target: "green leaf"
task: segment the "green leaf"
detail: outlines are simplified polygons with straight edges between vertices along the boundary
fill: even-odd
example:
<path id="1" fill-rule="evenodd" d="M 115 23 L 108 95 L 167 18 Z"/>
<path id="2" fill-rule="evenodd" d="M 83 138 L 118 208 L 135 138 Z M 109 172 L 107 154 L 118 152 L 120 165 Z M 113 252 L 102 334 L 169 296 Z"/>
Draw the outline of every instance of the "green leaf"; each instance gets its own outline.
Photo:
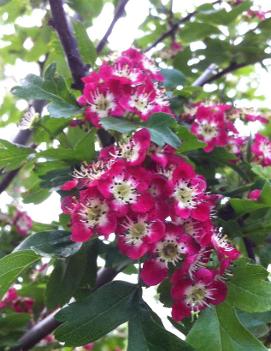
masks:
<path id="1" fill-rule="evenodd" d="M 185 43 L 188 43 L 202 39 L 212 34 L 219 34 L 220 30 L 216 27 L 212 25 L 207 23 L 193 22 L 188 22 L 184 28 L 180 31 L 180 36 L 181 40 Z"/>
<path id="2" fill-rule="evenodd" d="M 100 122 L 104 128 L 104 129 L 108 130 L 112 130 L 117 131 L 121 133 L 127 133 L 131 132 L 135 130 L 139 127 L 140 124 L 135 122 L 133 122 L 123 118 L 107 117 L 106 118 L 102 118 Z"/>
<path id="3" fill-rule="evenodd" d="M 55 230 L 51 231 L 46 231 L 34 234 L 29 236 L 16 247 L 14 251 L 20 251 L 30 249 L 34 251 L 38 254 L 43 256 L 56 257 L 68 257 L 76 253 L 80 248 L 82 244 L 80 243 L 76 243 L 70 240 L 70 232 L 65 231 L 61 230 Z"/>
<path id="4" fill-rule="evenodd" d="M 228 284 L 229 289 L 228 294 L 228 301 L 234 306 L 244 311 L 253 313 L 254 312 L 263 312 L 271 310 L 271 282 L 267 281 L 268 273 L 265 268 L 259 265 L 251 264 L 244 260 L 240 260 L 236 265 L 233 271 L 233 276 Z"/>
<path id="5" fill-rule="evenodd" d="M 33 149 L 21 146 L 16 145 L 4 140 L 0 139 L 0 168 L 3 168 L 7 170 L 13 170 L 20 167 L 25 160 L 33 153 Z"/>
<path id="6" fill-rule="evenodd" d="M 84 268 L 86 264 L 86 254 L 80 252 L 64 260 L 57 260 L 53 271 L 50 277 L 47 285 L 46 294 L 46 304 L 48 308 L 53 309 L 59 306 L 62 306 L 69 301 L 76 291 L 79 286 L 84 275 Z"/>
<path id="7" fill-rule="evenodd" d="M 269 331 L 269 329 L 268 325 L 271 321 L 271 313 L 270 311 L 263 313 L 248 313 L 240 311 L 238 311 L 238 317 L 241 322 L 251 333 L 257 337 L 262 337 L 266 335 Z"/>
<path id="8" fill-rule="evenodd" d="M 177 134 L 179 137 L 181 142 L 181 146 L 178 148 L 177 152 L 179 153 L 183 153 L 187 152 L 201 148 L 203 148 L 207 145 L 206 144 L 198 140 L 196 136 L 191 133 L 186 127 L 179 125 L 177 129 Z"/>
<path id="9" fill-rule="evenodd" d="M 144 123 L 144 127 L 148 128 L 151 134 L 152 141 L 156 143 L 157 145 L 162 146 L 166 144 L 168 144 L 174 147 L 174 148 L 178 148 L 181 144 L 181 143 L 178 137 L 170 128 L 170 127 L 176 123 L 176 122 L 172 116 L 168 114 L 164 113 L 155 113 Z"/>
<path id="10" fill-rule="evenodd" d="M 199 12 L 196 17 L 200 20 L 206 23 L 216 24 L 221 25 L 228 25 L 235 20 L 238 16 L 251 7 L 252 3 L 251 1 L 245 1 L 240 4 L 241 5 L 234 6 L 232 10 L 231 11 L 227 11 L 224 9 L 217 9 L 219 10 L 214 9 L 203 11 L 199 11 Z"/>
<path id="11" fill-rule="evenodd" d="M 132 302 L 134 295 L 137 290 L 136 286 L 125 282 L 115 281 L 101 287 L 86 298 L 80 302 L 74 303 L 63 309 L 56 315 L 56 319 L 63 323 L 57 329 L 55 333 L 56 338 L 70 346 L 80 346 L 95 341 L 128 320 L 132 306 Z"/>
<path id="12" fill-rule="evenodd" d="M 56 73 L 56 66 L 57 65 L 53 64 L 48 67 L 46 71 L 43 80 L 42 78 L 32 74 L 27 75 L 23 82 L 21 86 L 16 86 L 12 89 L 12 93 L 16 96 L 27 100 L 38 99 L 46 100 L 50 102 L 48 106 L 48 110 L 52 117 L 70 117 L 81 112 L 81 110 L 77 104 L 75 99 L 69 90 L 63 78 Z"/>
<path id="13" fill-rule="evenodd" d="M 12 0 L 0 0 L 0 6 L 4 5 L 11 1 Z"/>
<path id="14" fill-rule="evenodd" d="M 244 199 L 232 198 L 230 201 L 230 203 L 236 213 L 236 214 L 240 215 L 242 214 L 251 212 L 260 209 L 269 207 L 268 205 L 261 203 L 257 201 L 253 201 L 248 199 Z"/>
<path id="15" fill-rule="evenodd" d="M 14 252 L 0 259 L 0 298 L 3 296 L 10 286 L 22 272 L 39 259 L 39 257 L 33 251 L 29 250 L 18 252 Z"/>
<path id="16" fill-rule="evenodd" d="M 131 317 L 128 324 L 129 330 L 128 343 L 128 347 L 127 351 L 166 351 L 191 351 L 194 349 L 176 336 L 165 329 L 161 323 L 158 316 L 153 313 L 146 304 L 141 302 L 141 303 L 137 308 L 135 313 Z"/>
<path id="17" fill-rule="evenodd" d="M 73 23 L 73 27 L 78 46 L 79 51 L 82 58 L 85 63 L 88 64 L 94 65 L 97 57 L 97 54 L 96 49 L 94 45 L 90 39 L 82 22 L 78 21 L 74 21 Z"/>
<path id="18" fill-rule="evenodd" d="M 174 88 L 178 86 L 178 85 L 182 85 L 185 83 L 185 79 L 186 79 L 183 73 L 180 71 L 176 69 L 161 69 L 161 73 L 164 77 L 165 79 L 163 83 L 167 88 Z"/>
<path id="19" fill-rule="evenodd" d="M 269 183 L 267 182 L 266 182 L 262 190 L 261 195 L 259 201 L 261 203 L 271 207 L 271 187 Z"/>
<path id="20" fill-rule="evenodd" d="M 226 303 L 224 303 L 215 307 L 209 308 L 202 312 L 199 318 L 196 322 L 188 335 L 187 340 L 197 351 L 267 351 L 263 344 L 254 337 L 239 321 L 233 308 Z"/>
<path id="21" fill-rule="evenodd" d="M 77 136 L 76 142 L 74 144 L 69 142 L 69 135 L 65 136 L 64 140 L 68 143 L 68 147 L 61 146 L 57 148 L 50 148 L 46 150 L 42 151 L 38 153 L 38 157 L 45 157 L 49 159 L 56 160 L 61 160 L 66 161 L 70 163 L 75 163 L 85 161 L 89 162 L 94 158 L 95 154 L 95 149 L 96 131 L 97 130 L 93 129 L 87 132 L 79 129 L 80 133 L 77 133 L 77 129 L 78 128 L 74 128 Z"/>

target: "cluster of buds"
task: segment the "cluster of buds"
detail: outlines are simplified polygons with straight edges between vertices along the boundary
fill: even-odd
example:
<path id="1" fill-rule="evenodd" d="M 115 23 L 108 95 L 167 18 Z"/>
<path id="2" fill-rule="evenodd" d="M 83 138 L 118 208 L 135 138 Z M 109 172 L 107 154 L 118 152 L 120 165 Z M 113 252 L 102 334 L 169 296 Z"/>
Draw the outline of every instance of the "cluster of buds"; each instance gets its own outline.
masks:
<path id="1" fill-rule="evenodd" d="M 264 125 L 264 124 L 268 123 L 268 119 L 264 116 L 250 110 L 243 110 L 234 108 L 228 104 L 208 104 L 200 103 L 186 109 L 185 112 L 181 117 L 184 121 L 190 125 L 191 131 L 197 138 L 206 144 L 204 151 L 209 152 L 213 151 L 217 147 L 226 147 L 229 151 L 237 156 L 241 156 L 243 150 L 248 141 L 248 138 L 241 135 L 236 123 L 241 121 L 246 124 L 252 122 L 257 122 Z M 251 153 L 253 157 L 253 161 L 262 165 L 263 166 L 267 166 L 271 165 L 271 141 L 269 138 L 257 133 L 252 141 L 251 149 Z"/>
<path id="2" fill-rule="evenodd" d="M 26 297 L 19 296 L 17 290 L 14 288 L 10 288 L 7 292 L 4 297 L 0 302 L 0 309 L 7 308 L 11 309 L 18 313 L 32 313 L 32 310 L 34 302 L 33 299 Z"/>
<path id="3" fill-rule="evenodd" d="M 108 116 L 123 117 L 130 113 L 138 117 L 143 121 L 147 120 L 149 116 L 156 112 L 170 112 L 169 105 L 165 92 L 159 85 L 163 78 L 153 61 L 135 49 L 128 49 L 121 54 L 117 59 L 112 62 L 108 61 L 104 62 L 100 67 L 98 71 L 93 71 L 87 76 L 83 78 L 84 85 L 83 94 L 78 100 L 79 104 L 86 107 L 85 114 L 85 118 L 91 122 L 96 127 L 101 127 L 100 123 L 101 119 Z"/>
<path id="4" fill-rule="evenodd" d="M 176 312 L 176 307 L 183 303 L 189 311 L 195 313 L 209 304 L 221 302 L 226 297 L 226 285 L 221 279 L 227 267 L 239 256 L 238 252 L 212 223 L 212 213 L 219 197 L 206 192 L 207 185 L 205 179 L 194 171 L 193 166 L 176 154 L 176 150 L 167 145 L 161 148 L 152 143 L 149 130 L 142 128 L 129 137 L 118 143 L 100 150 L 98 162 L 83 166 L 74 172 L 74 178 L 63 185 L 61 189 L 68 192 L 62 201 L 63 212 L 71 217 L 72 240 L 79 242 L 87 241 L 95 235 L 107 238 L 111 233 L 115 234 L 119 250 L 133 260 L 144 260 L 140 275 L 143 282 L 149 286 L 158 284 L 168 277 L 172 277 L 172 295 L 174 302 L 173 315 L 176 320 L 180 320 L 180 313 L 184 313 L 182 308 Z M 217 266 L 209 267 L 211 258 L 217 256 Z M 71 189 L 73 195 L 67 195 Z"/>

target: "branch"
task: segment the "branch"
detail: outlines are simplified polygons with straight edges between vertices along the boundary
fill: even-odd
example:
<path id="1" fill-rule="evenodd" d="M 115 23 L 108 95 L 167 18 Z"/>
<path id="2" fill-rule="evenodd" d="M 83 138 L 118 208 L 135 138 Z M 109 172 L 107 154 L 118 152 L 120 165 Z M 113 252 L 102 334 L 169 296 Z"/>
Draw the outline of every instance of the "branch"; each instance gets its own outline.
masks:
<path id="1" fill-rule="evenodd" d="M 191 17 L 193 17 L 196 13 L 196 11 L 194 11 L 183 18 L 174 24 L 172 24 L 171 28 L 160 36 L 154 43 L 149 46 L 144 50 L 142 51 L 145 53 L 151 50 L 152 49 L 165 39 L 175 34 L 175 33 L 178 29 L 180 25 L 185 23 L 185 22 L 189 21 Z"/>
<path id="2" fill-rule="evenodd" d="M 124 11 L 125 7 L 129 0 L 119 0 L 119 1 L 116 7 L 115 12 L 113 19 L 106 32 L 104 36 L 98 44 L 96 49 L 97 53 L 100 53 L 103 49 L 106 44 L 108 39 L 111 34 L 114 27 L 117 21 L 124 15 Z"/>
<path id="3" fill-rule="evenodd" d="M 229 73 L 234 72 L 234 71 L 244 67 L 250 64 L 248 63 L 241 63 L 239 64 L 235 63 L 231 63 L 230 65 L 216 74 L 212 75 L 204 81 L 203 82 L 200 86 L 201 86 L 207 83 L 209 84 L 218 79 Z"/>
<path id="4" fill-rule="evenodd" d="M 49 0 L 52 16 L 52 22 L 50 23 L 55 29 L 58 34 L 60 40 L 64 49 L 67 59 L 72 75 L 74 83 L 74 88 L 80 90 L 83 86 L 81 79 L 87 73 L 88 69 L 86 65 L 81 60 L 77 46 L 77 44 L 67 20 L 64 10 L 62 0 Z"/>
<path id="5" fill-rule="evenodd" d="M 57 311 L 55 311 L 49 315 L 45 318 L 40 321 L 24 334 L 15 347 L 11 348 L 11 351 L 25 351 L 30 349 L 33 347 L 48 335 L 52 333 L 61 323 L 54 318 Z M 113 280 L 118 273 L 118 272 L 110 268 L 102 268 L 98 273 L 95 287 L 93 291 Z"/>
<path id="6" fill-rule="evenodd" d="M 184 17 L 174 24 L 171 23 L 171 26 L 169 30 L 164 33 L 152 44 L 143 51 L 145 53 L 149 51 L 156 46 L 161 42 L 168 37 L 173 36 L 176 32 L 178 30 L 179 26 L 185 23 L 190 20 L 193 16 L 197 14 L 197 11 L 193 11 L 186 16 Z M 220 1 L 222 0 L 218 0 L 214 2 L 210 5 L 215 5 L 222 2 Z"/>

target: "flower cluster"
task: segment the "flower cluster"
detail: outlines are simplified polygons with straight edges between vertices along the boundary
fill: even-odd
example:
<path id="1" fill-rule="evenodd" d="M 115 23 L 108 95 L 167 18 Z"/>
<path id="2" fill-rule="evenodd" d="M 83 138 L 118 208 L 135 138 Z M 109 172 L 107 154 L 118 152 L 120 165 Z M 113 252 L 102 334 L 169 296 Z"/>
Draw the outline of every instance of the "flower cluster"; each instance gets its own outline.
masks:
<path id="1" fill-rule="evenodd" d="M 4 297 L 0 302 L 0 309 L 7 308 L 7 307 L 13 310 L 18 313 L 31 313 L 32 311 L 33 306 L 34 302 L 33 299 L 26 297 L 19 296 L 16 289 L 14 288 L 10 288 L 7 292 Z"/>
<path id="2" fill-rule="evenodd" d="M 96 127 L 101 127 L 100 122 L 102 118 L 110 116 L 121 117 L 126 116 L 128 112 L 137 116 L 143 121 L 147 120 L 150 115 L 156 112 L 170 112 L 169 105 L 165 92 L 158 84 L 164 79 L 153 62 L 139 51 L 135 49 L 129 49 L 121 53 L 121 56 L 112 62 L 108 61 L 104 62 L 100 67 L 98 71 L 93 71 L 87 76 L 83 78 L 84 87 L 83 94 L 78 100 L 80 106 L 86 106 L 85 117 Z"/>
<path id="3" fill-rule="evenodd" d="M 213 151 L 217 147 L 226 147 L 229 151 L 237 156 L 241 156 L 242 152 L 248 140 L 248 138 L 241 135 L 238 127 L 237 122 L 246 124 L 252 122 L 257 122 L 263 125 L 268 123 L 268 119 L 263 115 L 250 110 L 240 109 L 233 108 L 231 105 L 225 104 L 208 104 L 200 103 L 185 109 L 184 113 L 181 117 L 184 121 L 190 125 L 191 132 L 200 140 L 206 144 L 204 151 L 209 152 Z M 259 163 L 263 166 L 267 166 L 271 165 L 271 143 L 270 139 L 258 133 L 255 136 L 252 142 L 251 151 L 253 157 L 253 161 Z"/>
<path id="4" fill-rule="evenodd" d="M 173 316 L 177 321 L 188 314 L 184 311 L 196 312 L 211 303 L 217 303 L 225 299 L 226 287 L 221 278 L 229 264 L 239 256 L 239 252 L 229 244 L 225 237 L 214 226 L 211 219 L 214 208 L 219 197 L 206 192 L 207 185 L 205 179 L 197 173 L 189 163 L 176 154 L 176 150 L 167 145 L 161 148 L 152 143 L 149 131 L 144 128 L 135 132 L 130 138 L 126 138 L 119 143 L 102 149 L 97 162 L 87 165 L 83 165 L 81 169 L 74 172 L 74 179 L 64 184 L 62 190 L 67 191 L 72 190 L 73 195 L 64 197 L 62 203 L 63 212 L 71 216 L 72 241 L 81 242 L 88 241 L 94 234 L 106 237 L 114 232 L 120 252 L 134 260 L 145 259 L 140 273 L 142 281 L 147 285 L 156 285 L 172 275 L 172 296 L 174 301 Z M 212 256 L 217 257 L 217 265 L 210 268 Z M 178 310 L 180 305 L 186 306 L 186 310 L 182 308 Z"/>

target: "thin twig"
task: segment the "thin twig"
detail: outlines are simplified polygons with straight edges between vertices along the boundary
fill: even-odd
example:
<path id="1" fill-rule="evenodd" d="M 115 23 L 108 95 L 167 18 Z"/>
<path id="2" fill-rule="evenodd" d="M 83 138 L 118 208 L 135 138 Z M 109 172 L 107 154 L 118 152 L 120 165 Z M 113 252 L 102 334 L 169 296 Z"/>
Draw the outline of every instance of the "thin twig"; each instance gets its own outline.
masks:
<path id="1" fill-rule="evenodd" d="M 129 0 L 119 0 L 119 1 L 116 7 L 114 16 L 112 21 L 107 30 L 105 34 L 97 46 L 96 50 L 98 54 L 99 53 L 102 51 L 106 44 L 108 39 L 111 34 L 114 27 L 116 23 L 124 14 L 125 7 Z"/>
<path id="2" fill-rule="evenodd" d="M 174 35 L 181 25 L 187 22 L 194 16 L 197 14 L 197 10 L 190 13 L 178 21 L 175 24 L 171 24 L 171 25 L 170 29 L 161 35 L 154 43 L 149 46 L 144 50 L 142 51 L 146 53 L 152 49 L 165 39 L 173 35 Z M 216 0 L 218 1 L 213 2 L 212 5 L 217 5 L 215 4 L 221 3 L 221 0 Z"/>
<path id="3" fill-rule="evenodd" d="M 149 51 L 155 47 L 161 42 L 168 37 L 172 36 L 178 29 L 181 24 L 183 24 L 188 21 L 196 14 L 196 11 L 194 11 L 183 18 L 179 20 L 179 21 L 172 25 L 170 29 L 164 33 L 153 43 L 144 50 L 142 51 L 145 53 Z"/>

